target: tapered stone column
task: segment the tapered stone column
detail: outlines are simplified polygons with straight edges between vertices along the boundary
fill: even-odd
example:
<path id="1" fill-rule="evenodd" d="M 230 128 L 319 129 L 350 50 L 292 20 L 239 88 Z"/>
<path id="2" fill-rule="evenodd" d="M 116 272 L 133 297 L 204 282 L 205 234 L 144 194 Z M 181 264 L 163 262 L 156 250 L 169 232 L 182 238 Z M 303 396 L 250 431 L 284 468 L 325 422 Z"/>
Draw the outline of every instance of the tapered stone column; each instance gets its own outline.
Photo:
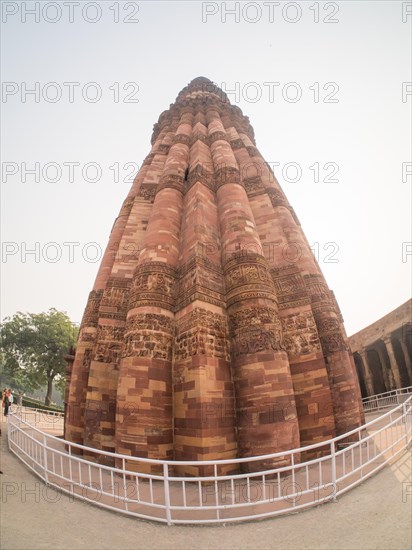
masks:
<path id="1" fill-rule="evenodd" d="M 333 408 L 329 380 L 317 329 L 311 306 L 311 300 L 304 283 L 303 274 L 308 273 L 320 274 L 320 271 L 293 210 L 289 204 L 275 177 L 255 146 L 249 133 L 238 132 L 239 122 L 226 117 L 225 124 L 227 133 L 240 170 L 241 180 L 246 192 L 255 220 L 262 247 L 262 253 L 269 264 L 279 303 L 279 316 L 282 324 L 283 342 L 288 355 L 298 414 L 301 445 L 309 445 L 336 436 Z"/>
<path id="2" fill-rule="evenodd" d="M 398 341 L 399 341 L 404 356 L 406 369 L 409 377 L 409 382 L 412 386 L 412 371 L 411 358 L 408 351 L 406 344 L 402 338 L 403 337 L 399 337 Z"/>
<path id="3" fill-rule="evenodd" d="M 236 397 L 239 454 L 243 457 L 270 453 L 299 446 L 299 431 L 292 383 L 287 355 L 282 346 L 281 326 L 277 313 L 276 296 L 266 260 L 260 252 L 262 248 L 245 190 L 241 184 L 237 165 L 217 110 L 211 109 L 207 111 L 209 139 L 215 171 L 217 201 L 222 245 L 222 257 L 226 288 L 226 299 L 230 323 L 232 350 L 232 366 Z M 245 464 L 245 468 L 256 469 L 263 464 Z"/>
<path id="4" fill-rule="evenodd" d="M 314 276 L 307 276 L 307 284 L 312 303 L 312 307 L 328 372 L 333 402 L 336 431 L 338 436 L 359 426 L 359 419 L 363 424 L 364 416 L 358 379 L 354 362 L 342 324 L 335 309 L 333 297 L 323 281 L 323 276 Z"/>
<path id="5" fill-rule="evenodd" d="M 179 281 L 176 308 L 176 333 L 173 374 L 174 410 L 174 456 L 176 460 L 206 460 L 235 458 L 237 454 L 235 423 L 234 393 L 231 370 L 224 282 L 221 261 L 217 206 L 213 183 L 212 161 L 209 148 L 206 143 L 207 130 L 205 117 L 200 111 L 193 120 L 194 125 L 187 178 L 181 234 L 179 262 Z M 213 467 L 187 467 L 176 467 L 176 473 L 190 475 L 214 475 Z M 233 465 L 218 468 L 220 474 L 234 471 Z"/>
<path id="6" fill-rule="evenodd" d="M 365 382 L 367 390 L 368 396 L 373 396 L 375 392 L 374 391 L 372 376 L 369 364 L 368 362 L 366 350 L 362 348 L 358 350 L 359 355 L 361 358 L 363 364 L 365 376 Z"/>
<path id="7" fill-rule="evenodd" d="M 400 373 L 396 358 L 391 339 L 390 337 L 383 337 L 383 341 L 386 347 L 390 363 L 391 370 L 393 374 L 397 389 L 402 387 L 401 377 Z"/>
<path id="8" fill-rule="evenodd" d="M 108 245 L 103 258 L 101 266 L 97 275 L 94 287 L 90 293 L 80 328 L 70 384 L 68 403 L 68 415 L 65 421 L 65 428 L 68 439 L 79 444 L 84 444 L 85 416 L 85 411 L 90 364 L 92 359 L 95 347 L 100 304 L 103 296 L 105 285 L 109 276 L 109 268 L 113 265 L 115 253 L 127 222 L 127 215 L 117 218 L 111 233 Z"/>
<path id="9" fill-rule="evenodd" d="M 103 357 L 103 363 L 115 364 L 119 356 L 115 351 L 119 346 L 119 333 L 126 314 L 121 312 L 127 298 L 128 283 L 139 255 L 139 244 L 141 240 L 135 229 L 136 223 L 141 225 L 140 231 L 145 231 L 146 227 L 144 220 L 148 213 L 134 206 L 136 196 L 144 196 L 145 190 L 144 178 L 149 177 L 149 182 L 156 173 L 156 162 L 151 165 L 159 148 L 165 137 L 165 131 L 159 133 L 148 156 L 136 177 L 128 195 L 124 201 L 111 231 L 108 243 L 91 292 L 87 304 L 80 328 L 75 359 L 72 371 L 68 401 L 68 414 L 65 420 L 65 427 L 68 439 L 80 444 L 86 442 L 93 446 L 102 447 L 94 438 L 94 434 L 100 431 L 107 440 L 107 434 L 102 433 L 101 422 L 105 422 L 104 430 L 111 430 L 108 440 L 113 441 L 113 424 L 116 382 L 116 374 L 104 375 L 92 368 L 90 383 L 95 392 L 87 396 L 91 362 Z M 105 329 L 105 322 L 99 324 L 99 319 L 117 315 L 120 322 L 109 321 L 109 328 Z M 103 389 L 104 380 L 109 380 L 111 396 L 110 405 L 107 396 L 107 391 Z M 106 450 L 113 450 L 113 443 L 109 443 Z M 132 219 L 133 230 L 129 223 L 130 215 Z"/>
<path id="10" fill-rule="evenodd" d="M 381 346 L 379 344 L 375 347 L 378 354 L 380 362 L 382 366 L 382 371 L 384 383 L 388 392 L 395 388 L 395 384 L 393 374 L 391 369 L 387 367 L 387 362 L 382 350 Z"/>
<path id="11" fill-rule="evenodd" d="M 88 387 L 85 410 L 85 422 L 84 445 L 112 452 L 115 452 L 115 422 L 119 364 L 123 344 L 127 310 L 133 274 L 138 262 L 148 222 L 153 204 L 155 188 L 159 182 L 167 156 L 164 152 L 170 145 L 171 137 L 165 130 L 155 142 L 150 156 L 142 170 L 136 178 L 131 190 L 123 205 L 120 216 L 127 218 L 126 226 L 116 250 L 111 250 L 114 258 L 109 277 L 106 282 L 99 308 L 96 341 L 91 360 L 88 379 Z M 101 455 L 96 455 L 102 463 Z M 107 464 L 113 462 L 106 459 Z M 94 455 L 88 455 L 91 459 Z"/>
<path id="12" fill-rule="evenodd" d="M 134 273 L 125 329 L 125 340 L 122 352 L 117 393 L 116 446 L 117 452 L 148 458 L 173 459 L 172 373 L 172 361 L 174 330 L 174 312 L 181 222 L 183 202 L 182 198 L 185 172 L 188 164 L 188 154 L 191 131 L 191 116 L 187 114 L 182 117 L 168 155 L 155 198 L 138 264 Z M 137 467 L 140 471 L 146 470 L 143 464 Z M 151 471 L 161 471 L 156 466 Z M 128 467 L 136 468 L 131 462 Z"/>
<path id="13" fill-rule="evenodd" d="M 360 424 L 363 420 L 359 386 L 337 302 L 327 286 L 294 211 L 256 146 L 253 129 L 239 108 L 230 104 L 226 95 L 208 80 L 200 77 L 184 88 L 154 126 L 150 150 L 117 219 L 83 318 L 70 386 L 66 420 L 67 438 L 97 449 L 111 450 L 131 456 L 158 459 L 217 459 L 273 453 L 324 440 Z M 212 472 L 207 468 L 178 466 L 175 473 L 189 476 Z M 126 466 L 141 471 L 163 472 L 161 467 L 149 467 L 127 461 Z M 272 461 L 261 461 L 250 469 L 277 465 Z M 218 473 L 234 470 L 232 464 Z"/>

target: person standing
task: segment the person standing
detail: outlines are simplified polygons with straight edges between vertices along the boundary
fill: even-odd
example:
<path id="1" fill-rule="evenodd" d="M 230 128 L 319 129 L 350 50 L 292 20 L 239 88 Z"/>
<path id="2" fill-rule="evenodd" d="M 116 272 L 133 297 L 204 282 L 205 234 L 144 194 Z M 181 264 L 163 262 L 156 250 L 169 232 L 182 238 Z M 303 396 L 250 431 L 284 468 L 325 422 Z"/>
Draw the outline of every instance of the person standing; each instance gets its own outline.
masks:
<path id="1" fill-rule="evenodd" d="M 9 411 L 7 412 L 12 412 L 12 405 L 14 401 L 14 397 L 12 392 L 10 388 L 9 388 L 7 392 L 9 405 Z"/>
<path id="2" fill-rule="evenodd" d="M 9 403 L 8 390 L 6 389 L 4 389 L 2 399 L 2 403 L 4 412 L 4 416 L 6 417 L 8 416 L 9 408 Z"/>

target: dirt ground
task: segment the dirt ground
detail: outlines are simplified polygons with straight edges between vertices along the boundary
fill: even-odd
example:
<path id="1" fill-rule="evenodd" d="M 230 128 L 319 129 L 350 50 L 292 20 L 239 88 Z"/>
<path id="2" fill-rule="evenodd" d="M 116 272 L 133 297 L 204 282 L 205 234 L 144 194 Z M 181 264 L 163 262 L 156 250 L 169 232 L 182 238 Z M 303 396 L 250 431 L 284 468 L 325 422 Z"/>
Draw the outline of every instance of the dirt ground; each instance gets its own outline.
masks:
<path id="1" fill-rule="evenodd" d="M 348 493 L 340 497 L 336 503 L 330 503 L 296 514 L 258 522 L 231 524 L 224 526 L 167 526 L 120 515 L 71 498 L 47 487 L 8 450 L 5 426 L 3 421 L 1 443 L 1 484 L 2 488 L 1 507 L 1 549 L 8 549 L 158 549 L 280 549 L 284 550 L 317 549 L 359 550 L 363 549 L 402 550 L 412 548 L 412 457 L 411 452 L 405 454 L 396 462 Z"/>

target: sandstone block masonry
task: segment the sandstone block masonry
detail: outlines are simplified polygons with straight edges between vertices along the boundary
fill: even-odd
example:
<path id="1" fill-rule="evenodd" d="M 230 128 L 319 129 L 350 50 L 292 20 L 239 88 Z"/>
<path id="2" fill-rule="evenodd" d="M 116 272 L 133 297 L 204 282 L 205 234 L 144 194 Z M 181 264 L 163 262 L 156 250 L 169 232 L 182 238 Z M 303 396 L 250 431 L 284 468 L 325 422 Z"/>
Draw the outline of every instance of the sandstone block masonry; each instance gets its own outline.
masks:
<path id="1" fill-rule="evenodd" d="M 380 319 L 348 338 L 353 352 L 362 395 L 364 397 L 371 396 L 412 385 L 412 299 L 408 301 Z"/>
<path id="2" fill-rule="evenodd" d="M 294 212 L 275 177 L 257 149 L 252 128 L 247 117 L 210 80 L 200 77 L 190 83 L 154 126 L 151 148 L 115 221 L 105 253 L 83 317 L 67 397 L 66 438 L 99 449 L 155 459 L 196 460 L 227 459 L 267 454 L 321 441 L 359 426 L 364 421 L 355 366 L 337 303 L 327 285 Z M 199 467 L 178 467 L 175 472 L 189 475 L 199 473 Z M 267 467 L 283 463 L 266 460 Z M 289 250 L 295 251 L 295 259 L 291 261 Z"/>

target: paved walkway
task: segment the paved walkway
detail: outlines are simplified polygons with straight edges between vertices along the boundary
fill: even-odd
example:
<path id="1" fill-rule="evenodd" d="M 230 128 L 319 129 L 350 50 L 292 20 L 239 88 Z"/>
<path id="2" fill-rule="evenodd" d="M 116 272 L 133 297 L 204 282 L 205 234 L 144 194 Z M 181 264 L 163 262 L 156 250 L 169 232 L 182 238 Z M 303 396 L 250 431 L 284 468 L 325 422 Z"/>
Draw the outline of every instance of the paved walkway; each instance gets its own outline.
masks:
<path id="1" fill-rule="evenodd" d="M 2 549 L 132 549 L 279 549 L 283 550 L 318 549 L 337 550 L 362 549 L 403 550 L 412 549 L 412 456 L 410 452 L 403 455 L 399 460 L 336 501 L 293 515 L 257 522 L 208 527 L 174 526 L 170 527 L 127 517 L 95 507 L 46 487 L 42 481 L 35 476 L 8 450 L 6 427 L 2 422 L 3 435 L 1 439 L 2 469 L 1 544 Z"/>

